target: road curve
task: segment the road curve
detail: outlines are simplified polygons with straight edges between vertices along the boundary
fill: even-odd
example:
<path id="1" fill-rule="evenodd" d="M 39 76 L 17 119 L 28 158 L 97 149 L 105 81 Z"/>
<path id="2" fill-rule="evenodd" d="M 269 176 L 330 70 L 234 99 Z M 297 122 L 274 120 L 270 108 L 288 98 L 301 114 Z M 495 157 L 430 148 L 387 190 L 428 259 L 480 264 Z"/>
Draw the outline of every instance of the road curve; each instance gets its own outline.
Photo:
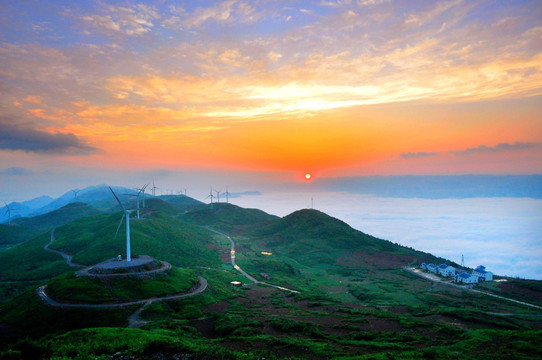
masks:
<path id="1" fill-rule="evenodd" d="M 256 284 L 261 284 L 267 286 L 294 293 L 300 293 L 299 291 L 291 289 L 286 288 L 281 286 L 275 285 L 260 281 L 256 279 L 241 268 L 236 264 L 235 259 L 235 246 L 234 242 L 231 237 L 225 234 L 215 230 L 209 227 L 205 227 L 209 230 L 217 234 L 221 235 L 225 237 L 230 241 L 231 245 L 230 255 L 231 259 L 231 263 L 234 268 L 251 281 Z"/>
<path id="2" fill-rule="evenodd" d="M 86 267 L 86 265 L 75 263 L 72 262 L 72 258 L 73 256 L 58 250 L 51 249 L 48 247 L 52 244 L 51 243 L 55 241 L 55 237 L 54 233 L 55 229 L 51 230 L 51 238 L 49 242 L 44 246 L 44 250 L 58 254 L 62 256 L 66 261 L 69 266 L 74 267 Z"/>
<path id="3" fill-rule="evenodd" d="M 109 277 L 116 277 L 137 276 L 141 276 L 153 274 L 163 273 L 171 269 L 171 264 L 167 262 L 163 261 L 159 269 L 149 270 L 142 272 L 136 272 L 114 273 L 91 273 L 89 272 L 94 266 L 87 267 L 76 272 L 75 275 L 77 277 L 83 276 L 88 277 L 96 277 L 100 278 Z"/>
<path id="4" fill-rule="evenodd" d="M 160 302 L 172 300 L 176 300 L 198 295 L 207 289 L 207 280 L 199 275 L 199 286 L 187 293 L 171 295 L 160 297 L 120 303 L 98 304 L 83 304 L 61 303 L 54 300 L 47 295 L 46 290 L 47 285 L 40 286 L 36 291 L 40 299 L 48 305 L 63 308 L 115 308 L 136 305 L 142 305 L 149 304 L 153 302 Z"/>

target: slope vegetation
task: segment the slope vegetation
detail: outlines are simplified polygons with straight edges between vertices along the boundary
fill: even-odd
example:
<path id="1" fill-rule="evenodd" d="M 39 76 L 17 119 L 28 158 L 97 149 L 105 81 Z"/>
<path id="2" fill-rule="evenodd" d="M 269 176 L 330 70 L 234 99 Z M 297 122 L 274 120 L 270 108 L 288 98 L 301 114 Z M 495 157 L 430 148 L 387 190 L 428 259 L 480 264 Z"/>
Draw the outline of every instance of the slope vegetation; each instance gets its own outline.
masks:
<path id="1" fill-rule="evenodd" d="M 278 217 L 268 214 L 261 210 L 257 209 L 250 209 L 244 208 L 228 203 L 214 203 L 212 209 L 208 204 L 205 208 L 189 212 L 181 218 L 188 222 L 204 226 L 211 226 L 224 231 L 231 232 L 239 232 L 249 226 L 258 226 L 262 224 L 266 224 L 279 219 Z"/>
<path id="2" fill-rule="evenodd" d="M 4 225 L 0 226 L 0 244 L 13 244 L 29 240 L 42 233 L 50 231 L 56 227 L 63 225 L 80 218 L 99 214 L 101 212 L 90 205 L 78 202 L 74 202 L 66 205 L 59 209 L 38 216 L 18 218 L 12 221 L 12 226 Z"/>
<path id="3" fill-rule="evenodd" d="M 211 240 L 211 234 L 206 230 L 186 223 L 164 214 L 156 213 L 141 220 L 132 219 L 130 223 L 131 233 L 131 247 L 133 255 L 142 254 L 148 255 L 160 260 L 165 260 L 176 266 L 208 266 L 218 263 L 218 256 L 211 250 L 207 248 Z M 118 214 L 100 215 L 77 220 L 61 227 L 55 231 L 56 240 L 50 247 L 73 255 L 74 262 L 90 265 L 100 262 L 126 252 L 126 234 L 123 222 L 115 239 L 115 233 L 122 215 Z"/>

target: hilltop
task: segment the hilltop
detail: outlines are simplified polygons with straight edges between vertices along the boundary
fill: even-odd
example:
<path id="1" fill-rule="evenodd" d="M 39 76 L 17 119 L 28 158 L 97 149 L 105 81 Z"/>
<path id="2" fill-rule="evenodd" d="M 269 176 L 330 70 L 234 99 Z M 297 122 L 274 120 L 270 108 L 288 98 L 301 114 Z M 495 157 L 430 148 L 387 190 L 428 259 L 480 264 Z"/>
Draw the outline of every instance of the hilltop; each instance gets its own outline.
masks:
<path id="1" fill-rule="evenodd" d="M 248 227 L 259 226 L 273 221 L 279 219 L 277 216 L 271 215 L 259 209 L 250 209 L 244 208 L 228 203 L 214 203 L 212 207 L 208 205 L 204 208 L 188 212 L 181 217 L 185 221 L 199 225 L 212 226 L 222 230 L 237 233 Z"/>

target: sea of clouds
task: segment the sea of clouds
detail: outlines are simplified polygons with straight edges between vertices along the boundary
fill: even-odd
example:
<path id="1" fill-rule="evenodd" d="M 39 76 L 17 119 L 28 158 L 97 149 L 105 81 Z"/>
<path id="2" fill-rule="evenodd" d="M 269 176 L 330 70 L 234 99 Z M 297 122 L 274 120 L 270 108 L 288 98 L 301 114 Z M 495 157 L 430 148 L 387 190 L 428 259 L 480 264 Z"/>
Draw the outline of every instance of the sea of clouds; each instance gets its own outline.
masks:
<path id="1" fill-rule="evenodd" d="M 445 199 L 389 198 L 366 195 L 335 192 L 300 193 L 264 192 L 259 195 L 245 196 L 232 200 L 238 206 L 258 208 L 275 215 L 283 216 L 302 208 L 314 208 L 344 221 L 353 227 L 371 235 L 443 257 L 460 264 L 462 255 L 464 255 L 465 265 L 469 267 L 484 265 L 495 274 L 542 280 L 542 200 L 526 198 L 489 198 Z"/>

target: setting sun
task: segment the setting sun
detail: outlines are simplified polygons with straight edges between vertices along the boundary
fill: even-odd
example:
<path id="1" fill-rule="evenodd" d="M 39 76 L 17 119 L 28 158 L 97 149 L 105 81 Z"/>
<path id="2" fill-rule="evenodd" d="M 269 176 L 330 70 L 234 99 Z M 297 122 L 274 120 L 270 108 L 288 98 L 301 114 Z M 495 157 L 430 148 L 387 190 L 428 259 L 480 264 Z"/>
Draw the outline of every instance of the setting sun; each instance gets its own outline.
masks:
<path id="1" fill-rule="evenodd" d="M 310 180 L 312 176 L 311 175 L 310 173 L 306 173 L 305 175 L 305 179 L 308 180 Z"/>

